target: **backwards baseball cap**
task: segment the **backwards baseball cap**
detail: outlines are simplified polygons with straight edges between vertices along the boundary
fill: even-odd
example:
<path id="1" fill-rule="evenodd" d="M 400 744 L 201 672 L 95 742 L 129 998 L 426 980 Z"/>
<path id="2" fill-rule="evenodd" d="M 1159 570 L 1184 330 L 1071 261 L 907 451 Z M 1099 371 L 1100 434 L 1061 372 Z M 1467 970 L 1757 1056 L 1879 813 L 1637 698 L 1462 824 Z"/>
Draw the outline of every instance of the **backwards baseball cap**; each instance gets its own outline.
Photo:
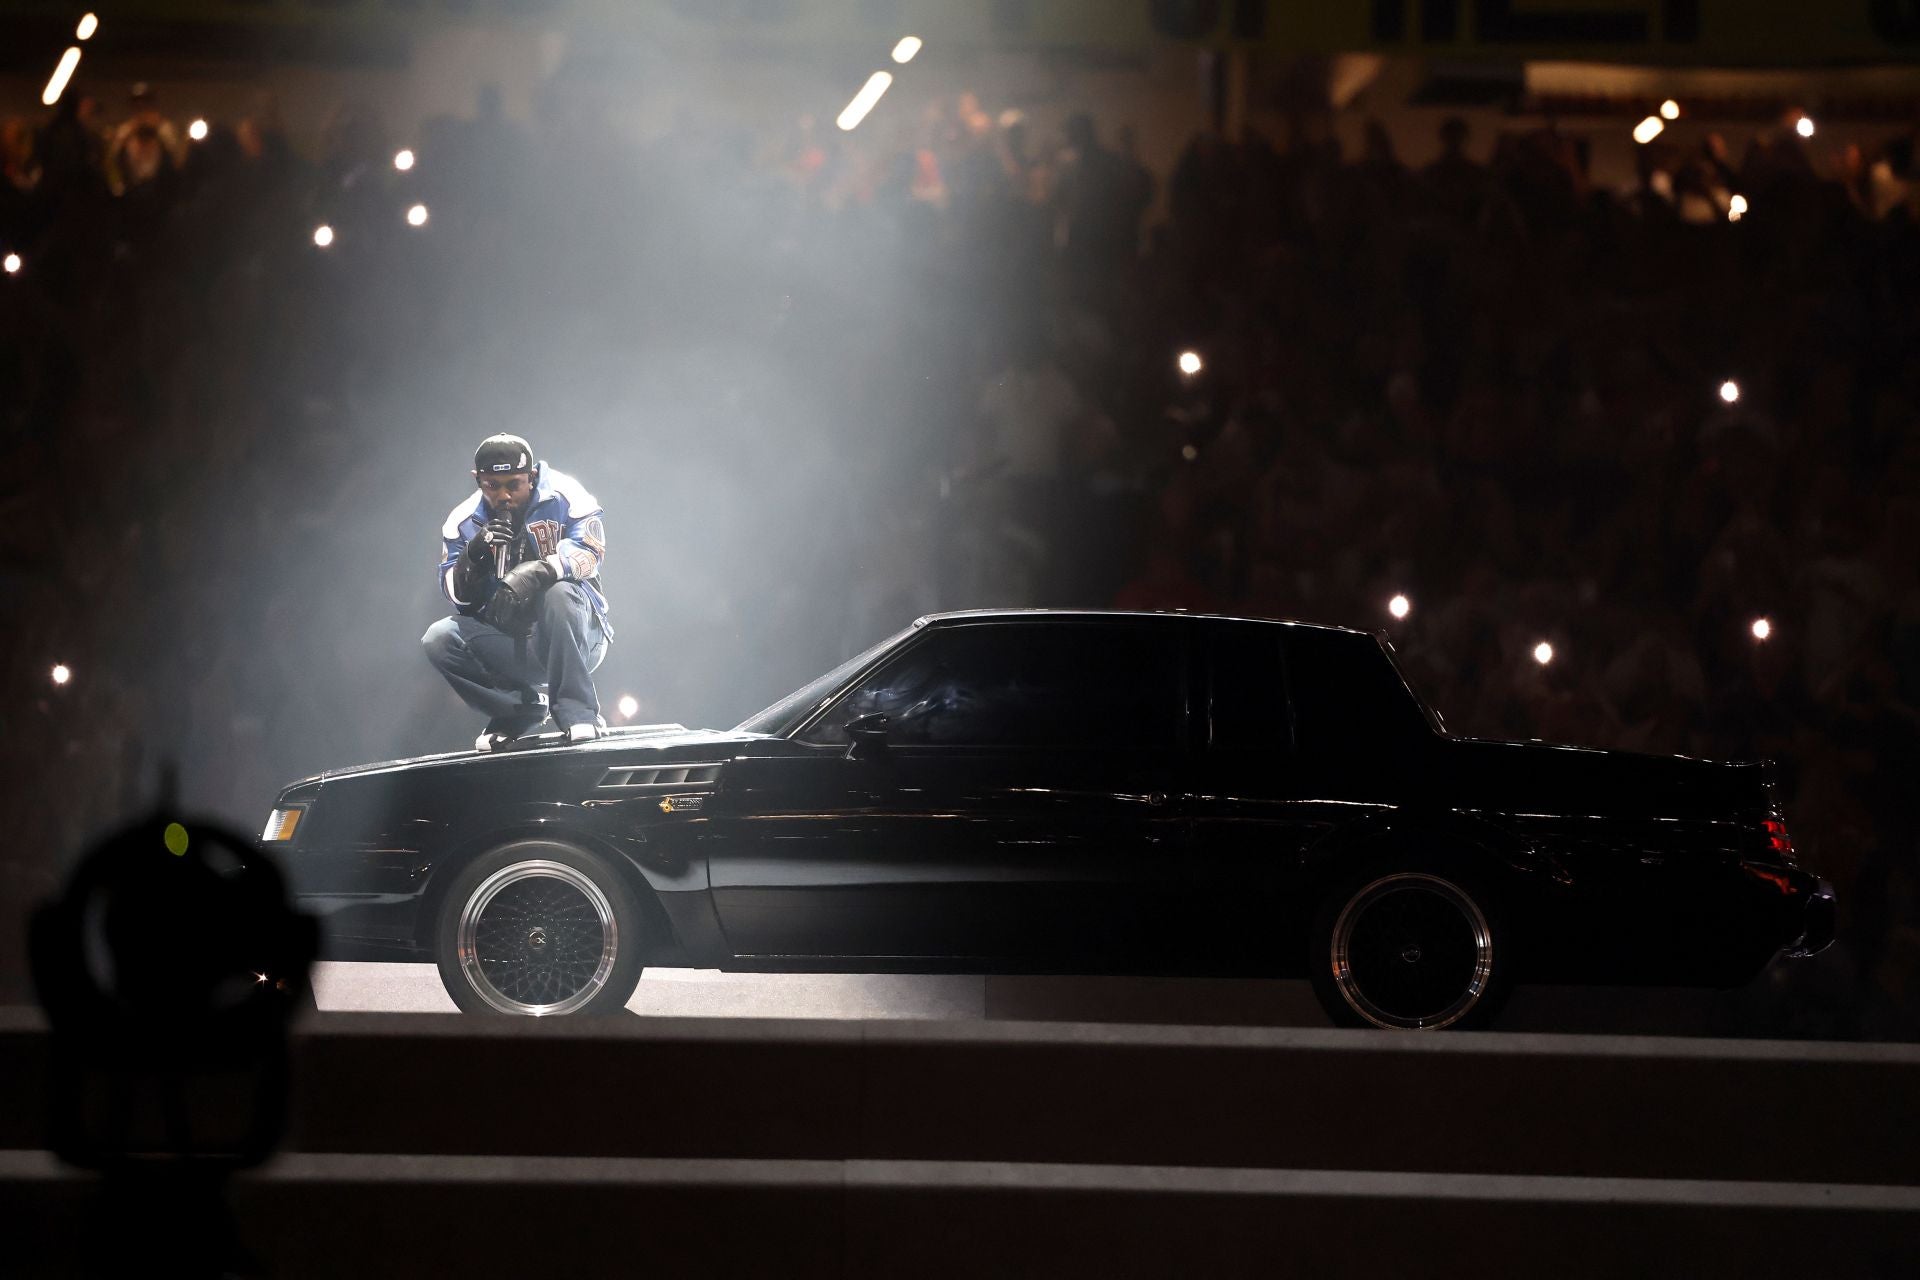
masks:
<path id="1" fill-rule="evenodd" d="M 474 456 L 474 470 L 477 475 L 495 474 L 532 471 L 533 456 L 530 444 L 522 437 L 504 433 L 491 436 L 481 442 Z"/>

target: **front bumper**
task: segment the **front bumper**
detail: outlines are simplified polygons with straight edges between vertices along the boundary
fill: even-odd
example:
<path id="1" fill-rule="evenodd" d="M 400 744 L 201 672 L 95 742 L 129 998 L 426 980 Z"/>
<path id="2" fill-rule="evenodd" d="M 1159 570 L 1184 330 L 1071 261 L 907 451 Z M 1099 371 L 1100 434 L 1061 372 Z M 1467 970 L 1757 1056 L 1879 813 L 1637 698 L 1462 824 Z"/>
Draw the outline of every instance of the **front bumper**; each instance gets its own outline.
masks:
<path id="1" fill-rule="evenodd" d="M 1804 932 L 1784 949 L 1784 955 L 1796 958 L 1809 957 L 1820 953 L 1833 943 L 1836 933 L 1836 905 L 1834 892 L 1830 882 L 1820 878 L 1816 888 L 1806 894 L 1803 900 L 1801 920 Z"/>

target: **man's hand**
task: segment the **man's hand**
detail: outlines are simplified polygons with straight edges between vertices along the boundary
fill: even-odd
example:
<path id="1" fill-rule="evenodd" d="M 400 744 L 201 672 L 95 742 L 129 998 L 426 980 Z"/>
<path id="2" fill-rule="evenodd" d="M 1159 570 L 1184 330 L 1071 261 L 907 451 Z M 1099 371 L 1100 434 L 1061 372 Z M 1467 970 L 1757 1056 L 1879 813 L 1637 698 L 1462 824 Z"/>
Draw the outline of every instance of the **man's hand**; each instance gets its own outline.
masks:
<path id="1" fill-rule="evenodd" d="M 515 533 L 511 519 L 505 516 L 497 516 L 483 527 L 467 545 L 467 556 L 477 564 L 491 561 L 496 547 L 509 547 L 515 542 Z"/>
<path id="2" fill-rule="evenodd" d="M 558 572 L 546 560 L 532 560 L 516 566 L 508 572 L 495 589 L 482 615 L 485 621 L 503 632 L 519 635 L 530 631 L 542 594 L 558 580 Z"/>

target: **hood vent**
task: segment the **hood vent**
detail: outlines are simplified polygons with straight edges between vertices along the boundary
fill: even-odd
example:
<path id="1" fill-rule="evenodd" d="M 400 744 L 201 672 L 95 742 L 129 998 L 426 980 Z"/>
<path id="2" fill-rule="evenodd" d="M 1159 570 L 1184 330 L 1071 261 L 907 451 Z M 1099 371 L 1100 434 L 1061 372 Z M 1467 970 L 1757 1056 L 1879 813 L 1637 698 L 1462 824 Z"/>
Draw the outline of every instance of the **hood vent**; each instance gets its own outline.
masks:
<path id="1" fill-rule="evenodd" d="M 598 785 L 598 789 L 639 790 L 659 788 L 679 788 L 714 783 L 718 777 L 722 762 L 695 762 L 691 763 L 609 769 Z"/>

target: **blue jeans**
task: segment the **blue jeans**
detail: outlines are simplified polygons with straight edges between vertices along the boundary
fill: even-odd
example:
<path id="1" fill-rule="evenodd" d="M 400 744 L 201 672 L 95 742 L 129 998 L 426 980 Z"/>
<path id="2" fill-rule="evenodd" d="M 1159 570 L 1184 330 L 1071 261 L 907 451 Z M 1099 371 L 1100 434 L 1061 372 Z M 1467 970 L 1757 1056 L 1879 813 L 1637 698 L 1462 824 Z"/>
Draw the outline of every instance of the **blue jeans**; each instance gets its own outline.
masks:
<path id="1" fill-rule="evenodd" d="M 583 587 L 573 582 L 559 582 L 545 591 L 530 639 L 521 647 L 513 636 L 480 619 L 458 614 L 437 620 L 421 638 L 426 656 L 468 706 L 489 716 L 490 732 L 522 732 L 543 720 L 540 694 L 547 693 L 553 719 L 562 727 L 595 722 L 600 704 L 590 675 L 603 661 L 610 637 Z"/>

